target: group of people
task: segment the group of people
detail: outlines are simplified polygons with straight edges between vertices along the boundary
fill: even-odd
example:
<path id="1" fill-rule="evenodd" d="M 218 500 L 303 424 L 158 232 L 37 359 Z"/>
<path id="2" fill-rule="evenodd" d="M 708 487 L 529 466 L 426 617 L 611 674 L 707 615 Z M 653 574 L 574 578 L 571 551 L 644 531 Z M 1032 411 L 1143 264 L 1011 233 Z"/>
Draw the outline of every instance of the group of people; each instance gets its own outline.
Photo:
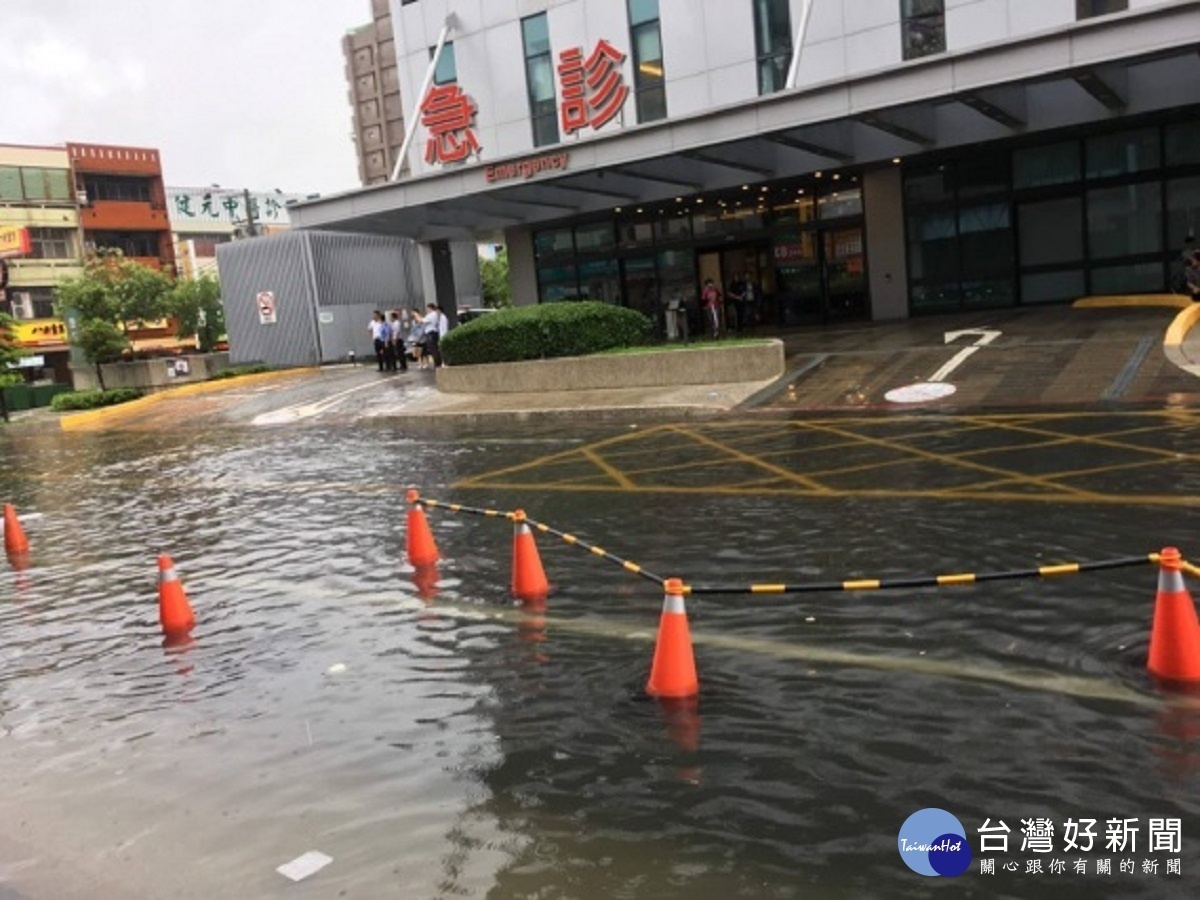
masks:
<path id="1" fill-rule="evenodd" d="M 434 303 L 429 303 L 424 314 L 417 307 L 407 310 L 393 310 L 389 316 L 376 309 L 369 327 L 380 372 L 407 371 L 410 357 L 420 369 L 443 366 L 440 344 L 441 340 L 449 330 L 449 321 L 442 308 Z"/>
<path id="2" fill-rule="evenodd" d="M 701 304 L 704 312 L 705 324 L 714 339 L 719 338 L 722 332 L 722 309 L 724 313 L 724 331 L 740 332 L 758 321 L 758 290 L 749 273 L 745 272 L 734 277 L 730 284 L 728 294 L 723 293 L 710 278 L 705 280 L 701 293 Z"/>

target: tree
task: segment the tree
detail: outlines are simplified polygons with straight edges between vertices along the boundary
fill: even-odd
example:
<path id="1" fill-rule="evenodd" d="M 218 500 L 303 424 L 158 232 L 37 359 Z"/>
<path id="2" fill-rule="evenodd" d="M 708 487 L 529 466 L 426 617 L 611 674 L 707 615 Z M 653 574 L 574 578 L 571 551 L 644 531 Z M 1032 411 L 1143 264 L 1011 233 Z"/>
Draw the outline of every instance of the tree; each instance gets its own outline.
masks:
<path id="1" fill-rule="evenodd" d="M 81 321 L 98 320 L 118 325 L 127 335 L 131 323 L 141 324 L 162 318 L 167 314 L 166 298 L 171 286 L 170 278 L 162 272 L 125 258 L 120 250 L 103 250 L 87 259 L 82 277 L 62 281 L 56 288 L 60 309 L 72 308 L 78 312 Z"/>
<path id="2" fill-rule="evenodd" d="M 14 373 L 10 373 L 10 366 L 15 366 L 19 358 L 26 354 L 16 344 L 15 335 L 13 329 L 14 319 L 9 315 L 0 311 L 0 386 L 9 383 L 14 383 L 20 380 L 19 376 Z"/>
<path id="3" fill-rule="evenodd" d="M 204 275 L 197 280 L 182 280 L 177 282 L 167 297 L 167 311 L 178 320 L 178 338 L 185 339 L 197 335 L 200 352 L 209 353 L 225 333 L 225 322 L 218 281 L 210 275 Z"/>
<path id="4" fill-rule="evenodd" d="M 101 365 L 118 361 L 130 344 L 127 334 L 111 322 L 93 318 L 83 319 L 72 340 L 82 351 L 87 362 L 95 366 L 97 378 L 101 389 L 105 389 Z"/>
<path id="5" fill-rule="evenodd" d="M 501 247 L 494 259 L 485 259 L 481 261 L 480 268 L 484 305 L 491 308 L 503 308 L 511 306 L 511 296 L 509 282 L 509 266 L 506 249 Z"/>

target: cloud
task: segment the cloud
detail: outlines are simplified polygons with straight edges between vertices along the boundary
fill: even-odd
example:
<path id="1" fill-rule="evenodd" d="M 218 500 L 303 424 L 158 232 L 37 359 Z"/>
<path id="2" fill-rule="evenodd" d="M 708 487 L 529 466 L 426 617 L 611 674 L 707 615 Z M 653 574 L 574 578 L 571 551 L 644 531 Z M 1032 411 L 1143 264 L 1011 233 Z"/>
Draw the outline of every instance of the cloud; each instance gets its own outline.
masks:
<path id="1" fill-rule="evenodd" d="M 0 82 L 18 89 L 6 91 L 4 141 L 57 145 L 72 141 L 155 147 L 161 150 L 167 182 L 181 186 L 217 183 L 230 187 L 324 193 L 358 186 L 340 38 L 348 28 L 370 21 L 370 0 L 299 4 L 291 0 L 207 0 L 203 3 L 165 3 L 160 0 L 53 0 L 4 0 L 5 53 L 0 54 Z"/>

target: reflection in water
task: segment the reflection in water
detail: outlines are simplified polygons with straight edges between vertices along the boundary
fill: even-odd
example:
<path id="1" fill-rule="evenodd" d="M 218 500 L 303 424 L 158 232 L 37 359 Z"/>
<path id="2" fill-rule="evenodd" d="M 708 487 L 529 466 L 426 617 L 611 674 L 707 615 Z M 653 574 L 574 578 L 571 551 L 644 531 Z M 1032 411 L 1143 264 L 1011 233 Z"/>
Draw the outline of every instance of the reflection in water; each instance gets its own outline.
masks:
<path id="1" fill-rule="evenodd" d="M 439 575 L 437 563 L 414 566 L 411 575 L 411 580 L 416 590 L 417 596 L 427 603 L 431 603 L 436 599 L 438 592 L 438 583 Z"/>
<path id="2" fill-rule="evenodd" d="M 1126 555 L 1164 527 L 1155 509 L 1012 509 L 1002 504 L 693 496 L 686 519 L 660 497 L 452 492 L 457 479 L 528 459 L 539 448 L 464 440 L 430 444 L 383 426 L 349 431 L 298 430 L 55 437 L 0 474 L 6 492 L 42 511 L 37 566 L 0 583 L 0 785 L 11 808 L 52 823 L 69 807 L 80 851 L 102 859 L 136 835 L 147 882 L 125 894 L 166 895 L 171 874 L 213 859 L 209 896 L 283 896 L 273 866 L 312 848 L 335 858 L 311 883 L 319 896 L 659 897 L 916 897 L 928 890 L 895 856 L 896 829 L 914 810 L 933 805 L 950 810 L 972 831 L 986 818 L 1200 816 L 1200 716 L 1195 705 L 1162 703 L 1143 674 L 1154 577 L 1138 570 L 1052 581 L 850 596 L 695 598 L 687 604 L 702 684 L 700 700 L 659 702 L 644 695 L 662 601 L 660 591 L 565 545 L 547 544 L 541 559 L 558 589 L 549 604 L 512 605 L 509 549 L 486 522 L 439 517 L 433 524 L 443 562 L 400 576 L 404 505 L 378 488 L 392 470 L 421 471 L 431 496 L 501 509 L 517 506 L 656 570 L 723 582 L 897 574 L 1027 567 L 1033 547 L 1046 561 Z M 144 563 L 164 550 L 185 566 L 199 640 L 163 645 Z M 1170 896 L 1176 884 L 1150 877 L 1107 886 L 1089 880 L 1067 890 Z M 1006 887 L 1015 897 L 1063 893 L 1052 881 L 1024 881 Z M 1200 864 L 1185 836 L 1183 869 Z"/>

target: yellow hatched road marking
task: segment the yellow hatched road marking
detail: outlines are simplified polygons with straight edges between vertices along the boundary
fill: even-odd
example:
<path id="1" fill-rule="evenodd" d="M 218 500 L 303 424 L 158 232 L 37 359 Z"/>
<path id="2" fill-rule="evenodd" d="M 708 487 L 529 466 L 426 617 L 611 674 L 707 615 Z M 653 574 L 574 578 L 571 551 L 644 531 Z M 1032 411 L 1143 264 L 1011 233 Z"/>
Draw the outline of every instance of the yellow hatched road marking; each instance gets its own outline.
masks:
<path id="1" fill-rule="evenodd" d="M 704 444 L 729 455 L 738 460 L 767 470 L 787 480 L 802 484 L 817 493 L 832 493 L 830 489 L 801 474 L 767 462 L 704 436 L 693 430 L 679 426 L 671 426 L 673 430 L 700 443 Z"/>

